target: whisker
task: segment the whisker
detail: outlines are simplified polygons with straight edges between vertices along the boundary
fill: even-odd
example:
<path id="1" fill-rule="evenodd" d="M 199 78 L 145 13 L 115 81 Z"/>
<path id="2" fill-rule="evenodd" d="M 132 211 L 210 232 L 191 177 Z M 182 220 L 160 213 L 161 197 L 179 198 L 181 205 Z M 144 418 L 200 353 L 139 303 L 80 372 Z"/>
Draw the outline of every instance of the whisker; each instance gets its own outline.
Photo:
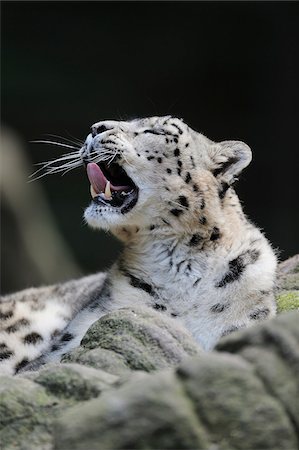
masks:
<path id="1" fill-rule="evenodd" d="M 179 207 L 184 209 L 187 210 L 188 210 L 188 207 L 186 207 L 179 203 L 175 201 L 171 200 L 169 200 L 169 203 L 171 203 L 176 206 L 180 206 Z"/>
<path id="2" fill-rule="evenodd" d="M 49 144 L 58 146 L 62 147 L 71 148 L 76 150 L 80 150 L 80 147 L 76 147 L 66 144 L 53 141 L 43 140 L 35 140 L 33 141 L 28 141 L 31 143 L 38 143 Z"/>
<path id="3" fill-rule="evenodd" d="M 54 134 L 46 133 L 45 136 L 54 137 L 54 138 L 63 139 L 66 143 L 70 143 L 75 145 L 79 145 L 81 148 L 84 144 L 84 141 L 78 139 L 72 136 L 71 135 L 72 139 L 70 139 L 66 137 Z"/>

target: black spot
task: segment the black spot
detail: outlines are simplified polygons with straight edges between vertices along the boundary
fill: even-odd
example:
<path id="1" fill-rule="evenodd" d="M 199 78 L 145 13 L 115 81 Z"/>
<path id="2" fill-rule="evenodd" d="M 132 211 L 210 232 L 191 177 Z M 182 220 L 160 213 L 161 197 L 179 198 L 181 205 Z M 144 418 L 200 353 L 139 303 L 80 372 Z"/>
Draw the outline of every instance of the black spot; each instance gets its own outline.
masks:
<path id="1" fill-rule="evenodd" d="M 171 174 L 172 172 L 173 171 L 169 168 L 166 169 L 166 170 L 168 174 Z"/>
<path id="2" fill-rule="evenodd" d="M 202 236 L 199 234 L 194 234 L 190 240 L 189 243 L 190 246 L 195 246 L 199 244 L 202 239 Z"/>
<path id="3" fill-rule="evenodd" d="M 104 140 L 106 141 L 101 141 L 101 144 L 111 144 L 115 145 L 115 142 L 111 140 Z"/>
<path id="4" fill-rule="evenodd" d="M 177 147 L 174 151 L 174 156 L 177 157 L 180 155 L 180 151 Z"/>
<path id="5" fill-rule="evenodd" d="M 224 198 L 227 191 L 230 187 L 231 186 L 227 183 L 222 183 L 220 188 L 218 192 L 219 198 L 222 200 Z"/>
<path id="6" fill-rule="evenodd" d="M 190 273 L 192 268 L 190 261 L 187 265 L 187 268 L 186 268 Z"/>
<path id="7" fill-rule="evenodd" d="M 227 161 L 222 164 L 221 167 L 214 169 L 212 172 L 215 177 L 224 172 L 233 164 L 234 164 L 240 160 L 236 157 L 229 157 Z"/>
<path id="8" fill-rule="evenodd" d="M 182 161 L 180 160 L 179 159 L 177 163 L 179 167 L 182 167 Z"/>
<path id="9" fill-rule="evenodd" d="M 162 163 L 162 158 L 160 157 L 157 158 L 158 163 Z"/>
<path id="10" fill-rule="evenodd" d="M 177 268 L 177 272 L 179 272 L 181 265 L 186 261 L 184 260 L 180 261 L 176 266 Z"/>
<path id="11" fill-rule="evenodd" d="M 213 313 L 220 313 L 224 311 L 224 310 L 228 308 L 229 305 L 227 304 L 222 304 L 218 303 L 214 305 L 210 308 L 210 311 Z"/>
<path id="12" fill-rule="evenodd" d="M 74 337 L 71 333 L 67 332 L 63 334 L 60 340 L 64 342 L 72 340 Z"/>
<path id="13" fill-rule="evenodd" d="M 6 320 L 12 317 L 13 315 L 13 311 L 1 312 L 0 310 L 0 320 Z"/>
<path id="14" fill-rule="evenodd" d="M 180 177 L 181 175 L 181 168 L 177 168 L 177 172 Z"/>
<path id="15" fill-rule="evenodd" d="M 15 373 L 18 373 L 21 369 L 25 367 L 29 361 L 28 358 L 23 358 L 15 367 Z"/>
<path id="16" fill-rule="evenodd" d="M 270 312 L 271 311 L 267 308 L 263 308 L 265 309 L 259 309 L 252 312 L 249 317 L 253 320 L 262 320 L 266 319 Z"/>
<path id="17" fill-rule="evenodd" d="M 97 127 L 96 130 L 97 134 L 102 133 L 106 131 L 107 131 L 108 128 L 104 125 L 101 125 Z"/>
<path id="18" fill-rule="evenodd" d="M 232 333 L 233 332 L 237 331 L 240 329 L 236 326 L 231 326 L 231 327 L 224 331 L 221 336 L 223 337 L 228 335 Z"/>
<path id="19" fill-rule="evenodd" d="M 199 186 L 198 188 L 197 184 L 193 184 L 193 190 L 194 192 L 198 192 L 199 190 Z"/>
<path id="20" fill-rule="evenodd" d="M 189 207 L 189 203 L 186 197 L 182 195 L 177 199 L 178 203 L 179 203 L 183 206 L 187 208 Z"/>
<path id="21" fill-rule="evenodd" d="M 173 123 L 171 125 L 177 129 L 180 135 L 184 133 L 183 132 L 179 126 Z"/>
<path id="22" fill-rule="evenodd" d="M 56 351 L 61 347 L 59 345 L 55 344 L 53 344 L 51 348 L 51 350 L 52 352 Z"/>
<path id="23" fill-rule="evenodd" d="M 157 310 L 166 311 L 167 309 L 167 307 L 161 304 L 159 304 L 155 303 L 153 307 L 153 308 Z"/>
<path id="24" fill-rule="evenodd" d="M 13 333 L 17 331 L 21 328 L 29 325 L 30 322 L 26 319 L 21 319 L 19 320 L 13 324 L 11 326 L 7 327 L 5 331 L 8 333 Z"/>
<path id="25" fill-rule="evenodd" d="M 5 350 L 7 351 L 0 352 L 0 361 L 7 359 L 9 359 L 14 353 L 10 350 Z"/>
<path id="26" fill-rule="evenodd" d="M 178 143 L 178 138 L 175 137 L 174 140 L 175 143 Z"/>
<path id="27" fill-rule="evenodd" d="M 174 313 L 171 313 L 172 318 L 173 317 L 177 317 L 178 315 Z"/>
<path id="28" fill-rule="evenodd" d="M 152 286 L 149 284 L 132 275 L 128 273 L 126 273 L 126 276 L 130 278 L 130 282 L 131 286 L 141 289 L 148 293 L 150 295 L 155 297 L 157 296 Z"/>
<path id="29" fill-rule="evenodd" d="M 212 241 L 218 240 L 220 237 L 220 231 L 218 227 L 214 227 L 212 231 L 212 233 L 210 239 Z"/>
<path id="30" fill-rule="evenodd" d="M 170 224 L 166 219 L 162 218 L 162 220 L 166 225 L 170 225 Z"/>
<path id="31" fill-rule="evenodd" d="M 222 287 L 226 286 L 226 284 L 236 281 L 240 278 L 245 268 L 245 266 L 243 260 L 242 255 L 241 255 L 236 258 L 230 261 L 229 264 L 229 270 L 223 277 L 217 285 L 216 283 L 216 287 Z"/>
<path id="32" fill-rule="evenodd" d="M 166 139 L 166 143 L 169 143 L 169 139 L 167 137 Z"/>
<path id="33" fill-rule="evenodd" d="M 7 344 L 5 343 L 0 343 L 0 350 L 5 350 L 3 349 L 7 350 L 8 348 Z"/>
<path id="34" fill-rule="evenodd" d="M 23 338 L 23 342 L 26 344 L 32 344 L 34 345 L 44 340 L 43 339 L 43 338 L 39 333 L 33 332 L 29 334 L 28 334 Z"/>
<path id="35" fill-rule="evenodd" d="M 137 155 L 139 158 L 141 156 L 138 152 Z"/>
<path id="36" fill-rule="evenodd" d="M 190 155 L 191 165 L 192 163 L 192 168 L 195 168 L 195 165 L 194 160 L 192 155 Z"/>
<path id="37" fill-rule="evenodd" d="M 183 215 L 183 210 L 180 210 L 175 208 L 175 209 L 170 210 L 170 213 L 177 217 L 181 215 L 182 213 Z"/>
<path id="38" fill-rule="evenodd" d="M 189 143 L 187 143 L 186 142 L 185 147 L 188 147 L 189 145 Z"/>
<path id="39" fill-rule="evenodd" d="M 202 197 L 201 202 L 200 208 L 203 210 L 205 207 L 205 199 L 203 198 Z"/>
<path id="40" fill-rule="evenodd" d="M 229 262 L 229 269 L 228 271 L 216 286 L 217 287 L 223 287 L 227 284 L 238 280 L 241 276 L 248 264 L 252 264 L 257 260 L 259 256 L 259 252 L 256 250 L 248 250 L 236 258 Z"/>
<path id="41" fill-rule="evenodd" d="M 189 172 L 187 172 L 185 177 L 185 181 L 187 185 L 192 179 L 192 178 Z"/>
<path id="42" fill-rule="evenodd" d="M 208 222 L 207 221 L 206 217 L 203 216 L 199 218 L 199 220 L 200 224 L 204 225 Z"/>
<path id="43" fill-rule="evenodd" d="M 144 130 L 143 133 L 146 134 L 162 135 L 164 135 L 164 133 L 153 130 L 147 129 L 148 130 Z"/>
<path id="44" fill-rule="evenodd" d="M 149 156 L 148 155 L 147 160 L 151 160 L 155 158 L 154 156 Z"/>
<path id="45" fill-rule="evenodd" d="M 157 227 L 154 225 L 150 225 L 149 229 L 152 230 L 153 230 Z"/>
<path id="46" fill-rule="evenodd" d="M 201 278 L 199 278 L 193 283 L 193 287 L 195 287 L 201 280 Z"/>

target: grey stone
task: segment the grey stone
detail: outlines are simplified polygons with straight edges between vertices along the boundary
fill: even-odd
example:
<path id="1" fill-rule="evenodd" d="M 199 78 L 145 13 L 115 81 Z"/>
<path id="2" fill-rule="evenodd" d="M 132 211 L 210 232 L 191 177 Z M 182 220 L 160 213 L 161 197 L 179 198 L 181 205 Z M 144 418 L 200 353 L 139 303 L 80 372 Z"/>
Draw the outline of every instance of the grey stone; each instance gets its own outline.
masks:
<path id="1" fill-rule="evenodd" d="M 28 450 L 35 449 L 48 450 L 52 448 L 52 425 L 53 419 L 58 409 L 58 401 L 54 398 L 48 395 L 43 387 L 30 380 L 14 377 L 0 376 L 0 435 L 1 449 L 21 449 Z"/>
<path id="2" fill-rule="evenodd" d="M 276 319 L 243 331 L 229 335 L 221 340 L 217 346 L 217 351 L 224 351 L 232 353 L 236 353 L 255 366 L 255 371 L 271 394 L 277 398 L 281 402 L 293 423 L 299 430 L 299 379 L 298 375 L 299 371 L 299 312 L 287 312 L 279 315 Z"/>
<path id="3" fill-rule="evenodd" d="M 291 310 L 299 310 L 299 255 L 296 255 L 279 264 L 278 269 L 278 289 L 276 293 L 277 309 L 278 313 Z"/>
<path id="4" fill-rule="evenodd" d="M 298 450 L 299 410 L 298 398 L 299 390 L 299 312 L 281 313 L 274 319 L 227 336 L 220 341 L 213 353 L 203 353 L 191 336 L 173 319 L 151 309 L 137 308 L 118 310 L 101 318 L 88 330 L 79 347 L 63 357 L 63 364 L 48 364 L 36 372 L 28 372 L 15 377 L 0 376 L 0 432 L 1 450 L 52 450 L 53 446 L 58 450 L 155 449 L 256 450 Z M 279 289 L 277 295 L 279 311 L 298 308 L 298 255 L 279 265 Z"/>
<path id="5" fill-rule="evenodd" d="M 92 325 L 82 340 L 80 348 L 64 356 L 63 361 L 74 361 L 100 368 L 115 374 L 121 374 L 133 370 L 141 370 L 149 372 L 178 364 L 183 358 L 189 355 L 196 355 L 200 354 L 200 349 L 191 336 L 178 322 L 148 308 L 137 307 L 128 309 L 122 309 L 104 316 Z"/>
<path id="6" fill-rule="evenodd" d="M 296 432 L 292 422 L 281 402 L 269 393 L 268 389 L 255 373 L 255 367 L 245 362 L 241 357 L 233 355 L 212 353 L 197 359 L 192 359 L 178 368 L 178 375 L 185 387 L 186 393 L 193 404 L 198 417 L 205 426 L 212 442 L 222 450 L 238 449 L 242 450 L 265 449 L 295 450 L 297 446 Z"/>
<path id="7" fill-rule="evenodd" d="M 86 367 L 78 364 L 50 364 L 41 369 L 40 371 L 35 377 L 34 381 L 44 387 L 48 393 L 64 399 L 71 399 L 77 401 L 85 400 L 96 397 L 103 391 L 111 387 L 119 378 L 101 370 L 97 370 L 90 367 Z"/>
<path id="8" fill-rule="evenodd" d="M 55 433 L 55 449 L 67 449 L 82 450 L 89 449 L 98 450 L 131 449 L 135 448 L 142 449 L 207 449 L 211 448 L 203 425 L 198 421 L 191 404 L 174 373 L 169 371 L 161 371 L 153 375 L 145 374 L 132 375 L 131 380 L 120 388 L 104 393 L 100 399 L 88 401 L 84 405 L 74 407 L 68 410 L 56 424 Z"/>

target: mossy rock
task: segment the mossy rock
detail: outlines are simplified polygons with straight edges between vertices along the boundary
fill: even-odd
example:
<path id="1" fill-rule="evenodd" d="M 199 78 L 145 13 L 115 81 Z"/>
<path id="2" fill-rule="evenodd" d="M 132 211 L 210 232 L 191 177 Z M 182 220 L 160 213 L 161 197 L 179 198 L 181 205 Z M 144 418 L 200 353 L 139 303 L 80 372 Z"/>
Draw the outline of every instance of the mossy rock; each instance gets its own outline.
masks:
<path id="1" fill-rule="evenodd" d="M 55 449 L 84 450 L 89 447 L 94 450 L 151 449 L 216 449 L 227 450 L 238 449 L 242 450 L 263 449 L 297 450 L 296 430 L 285 409 L 279 400 L 275 398 L 255 372 L 255 367 L 236 355 L 211 353 L 200 357 L 189 358 L 180 364 L 179 368 L 158 371 L 150 374 L 134 372 L 128 381 L 117 389 L 106 391 L 98 398 L 68 409 L 57 421 L 54 434 Z"/>
<path id="2" fill-rule="evenodd" d="M 279 313 L 292 310 L 299 310 L 299 291 L 295 290 L 291 291 L 281 291 L 277 294 L 276 298 L 277 308 L 277 312 Z"/>
<path id="3" fill-rule="evenodd" d="M 299 255 L 296 255 L 279 264 L 278 269 L 278 290 L 276 296 L 277 308 L 277 312 L 279 313 L 292 310 L 299 310 Z"/>
<path id="4" fill-rule="evenodd" d="M 81 346 L 63 357 L 61 362 L 75 362 L 96 367 L 117 375 L 125 374 L 133 370 L 140 370 L 148 372 L 177 365 L 187 356 L 200 355 L 200 348 L 189 333 L 176 321 L 148 308 L 142 307 L 118 309 L 102 317 L 91 326 L 82 340 Z"/>
<path id="5" fill-rule="evenodd" d="M 44 388 L 30 380 L 15 377 L 6 377 L 2 376 L 0 379 L 0 435 L 1 449 L 22 449 L 27 450 L 36 449 L 47 450 L 52 448 L 52 422 L 59 408 L 59 403 L 57 399 L 48 395 Z"/>

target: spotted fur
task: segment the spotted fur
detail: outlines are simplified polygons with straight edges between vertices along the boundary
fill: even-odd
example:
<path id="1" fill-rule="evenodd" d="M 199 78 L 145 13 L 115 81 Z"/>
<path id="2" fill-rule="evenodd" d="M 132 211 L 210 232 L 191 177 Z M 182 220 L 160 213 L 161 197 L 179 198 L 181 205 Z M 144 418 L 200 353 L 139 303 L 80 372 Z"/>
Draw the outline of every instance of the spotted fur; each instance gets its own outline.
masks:
<path id="1" fill-rule="evenodd" d="M 182 120 L 168 116 L 122 122 L 106 121 L 94 124 L 83 146 L 74 156 L 68 156 L 47 165 L 46 171 L 53 173 L 91 162 L 110 161 L 119 164 L 138 188 L 138 197 L 132 207 L 124 209 L 101 205 L 94 201 L 87 207 L 84 216 L 90 227 L 108 230 L 125 243 L 123 253 L 106 275 L 99 274 L 60 285 L 24 291 L 2 298 L 0 312 L 1 329 L 0 338 L 0 366 L 2 372 L 13 373 L 35 368 L 48 361 L 59 360 L 62 354 L 77 346 L 91 324 L 107 312 L 137 304 L 150 307 L 182 323 L 194 336 L 204 349 L 211 350 L 222 336 L 271 317 L 275 314 L 274 290 L 275 282 L 276 258 L 266 238 L 244 215 L 233 185 L 242 170 L 251 162 L 251 151 L 247 145 L 238 141 L 227 141 L 216 143 L 188 127 Z"/>

